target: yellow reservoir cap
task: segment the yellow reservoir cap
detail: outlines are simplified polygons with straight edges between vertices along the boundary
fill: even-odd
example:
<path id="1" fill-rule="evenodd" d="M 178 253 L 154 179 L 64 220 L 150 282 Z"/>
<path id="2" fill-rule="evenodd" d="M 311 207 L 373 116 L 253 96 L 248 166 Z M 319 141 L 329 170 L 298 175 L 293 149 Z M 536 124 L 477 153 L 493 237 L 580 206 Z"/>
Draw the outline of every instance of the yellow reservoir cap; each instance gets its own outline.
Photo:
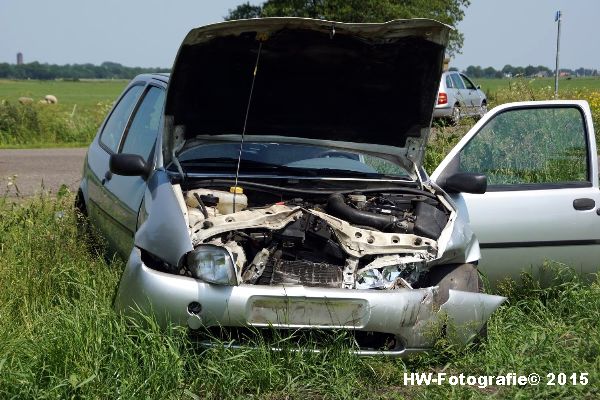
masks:
<path id="1" fill-rule="evenodd" d="M 238 186 L 233 186 L 229 188 L 230 193 L 241 194 L 243 194 L 243 188 Z"/>

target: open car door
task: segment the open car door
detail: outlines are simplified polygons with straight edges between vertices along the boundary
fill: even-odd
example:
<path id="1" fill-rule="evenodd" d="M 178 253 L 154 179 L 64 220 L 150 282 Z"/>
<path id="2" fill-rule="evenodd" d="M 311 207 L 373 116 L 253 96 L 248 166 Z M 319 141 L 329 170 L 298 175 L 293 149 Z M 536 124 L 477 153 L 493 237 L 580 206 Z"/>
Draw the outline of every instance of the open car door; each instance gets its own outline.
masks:
<path id="1" fill-rule="evenodd" d="M 441 188 L 450 176 L 459 173 L 481 173 L 487 175 L 488 187 L 485 194 L 450 193 L 458 207 L 468 216 L 473 230 L 479 239 L 482 253 L 480 268 L 492 283 L 506 277 L 517 278 L 522 270 L 531 270 L 536 277 L 544 261 L 549 260 L 565 264 L 581 272 L 596 272 L 600 263 L 600 198 L 595 138 L 589 105 L 584 101 L 542 101 L 511 103 L 494 108 L 471 129 L 435 170 L 431 177 Z"/>

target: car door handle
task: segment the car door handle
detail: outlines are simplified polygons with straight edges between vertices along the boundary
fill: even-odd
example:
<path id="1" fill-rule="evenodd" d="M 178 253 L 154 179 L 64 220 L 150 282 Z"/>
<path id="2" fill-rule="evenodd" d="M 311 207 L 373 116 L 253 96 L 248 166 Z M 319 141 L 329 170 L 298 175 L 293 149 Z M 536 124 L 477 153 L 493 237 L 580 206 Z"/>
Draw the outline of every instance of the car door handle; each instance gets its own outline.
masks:
<path id="1" fill-rule="evenodd" d="M 103 186 L 104 185 L 112 178 L 112 173 L 110 170 L 105 173 L 104 177 L 101 182 Z"/>
<path id="2" fill-rule="evenodd" d="M 573 206 L 575 210 L 583 211 L 584 210 L 590 210 L 594 208 L 595 206 L 595 202 L 593 199 L 585 198 L 578 198 L 580 199 L 575 199 L 573 202 Z"/>

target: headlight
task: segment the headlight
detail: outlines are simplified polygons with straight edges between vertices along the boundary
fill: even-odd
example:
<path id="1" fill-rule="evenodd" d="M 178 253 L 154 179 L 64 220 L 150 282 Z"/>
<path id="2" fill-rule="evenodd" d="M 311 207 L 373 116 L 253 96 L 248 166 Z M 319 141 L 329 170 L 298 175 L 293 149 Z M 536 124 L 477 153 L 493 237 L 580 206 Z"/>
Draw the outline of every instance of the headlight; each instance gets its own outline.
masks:
<path id="1" fill-rule="evenodd" d="M 233 258 L 230 252 L 225 248 L 218 246 L 205 244 L 199 246 L 188 254 L 187 259 L 188 267 L 193 277 L 210 283 L 233 286 L 237 284 L 237 278 Z"/>

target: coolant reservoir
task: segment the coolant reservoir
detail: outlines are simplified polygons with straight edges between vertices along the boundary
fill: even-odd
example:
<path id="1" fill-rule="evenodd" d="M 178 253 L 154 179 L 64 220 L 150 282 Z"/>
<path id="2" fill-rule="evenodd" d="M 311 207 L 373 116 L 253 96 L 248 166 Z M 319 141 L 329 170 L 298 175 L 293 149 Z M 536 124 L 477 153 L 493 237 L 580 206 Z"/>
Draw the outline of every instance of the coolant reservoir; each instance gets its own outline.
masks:
<path id="1" fill-rule="evenodd" d="M 220 192 L 214 195 L 219 197 L 219 202 L 217 206 L 218 210 L 223 214 L 228 214 L 244 210 L 247 206 L 248 202 L 245 194 L 243 194 L 243 190 L 240 186 L 230 187 L 230 192 Z M 235 197 L 235 211 L 233 207 L 234 203 L 234 195 Z M 225 193 L 225 195 L 221 195 L 221 193 Z"/>
<path id="2" fill-rule="evenodd" d="M 217 209 L 220 214 L 229 214 L 244 210 L 247 206 L 248 200 L 241 187 L 231 187 L 229 192 L 225 191 L 208 189 L 196 189 L 188 191 L 186 198 L 186 203 L 189 207 L 198 208 L 199 204 L 194 194 L 201 196 L 213 196 L 218 198 L 218 202 L 216 206 Z M 233 203 L 234 193 L 235 195 L 235 211 L 233 208 Z"/>

